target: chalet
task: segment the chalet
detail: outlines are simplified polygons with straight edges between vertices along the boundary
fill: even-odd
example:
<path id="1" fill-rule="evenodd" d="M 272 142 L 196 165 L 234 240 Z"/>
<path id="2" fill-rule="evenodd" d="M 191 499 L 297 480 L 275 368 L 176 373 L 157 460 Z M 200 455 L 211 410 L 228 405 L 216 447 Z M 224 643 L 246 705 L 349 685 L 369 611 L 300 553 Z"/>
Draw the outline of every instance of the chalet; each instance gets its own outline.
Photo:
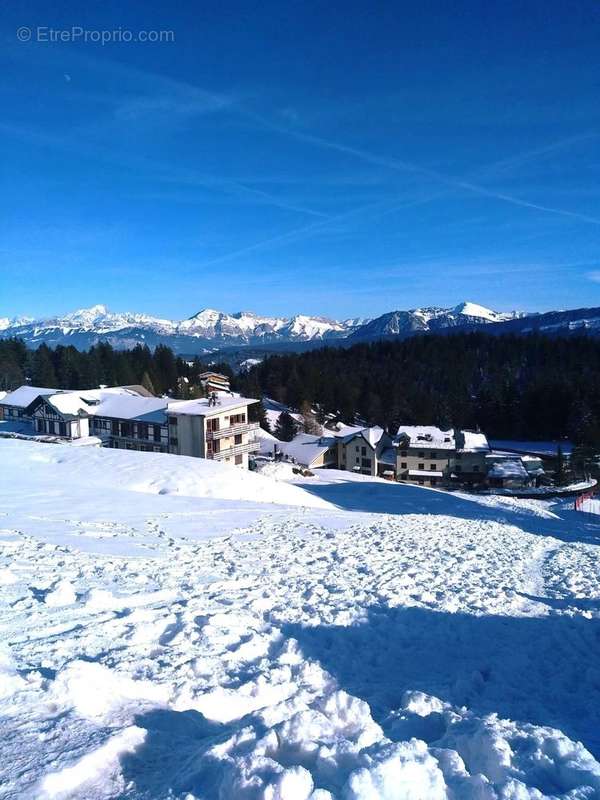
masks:
<path id="1" fill-rule="evenodd" d="M 273 441 L 268 442 L 270 454 L 276 458 L 281 454 L 282 459 L 293 463 L 308 469 L 323 467 L 328 468 L 337 468 L 338 462 L 337 440 L 331 436 L 322 436 L 303 433 L 298 433 L 291 442 L 279 442 L 273 436 Z"/>
<path id="2" fill-rule="evenodd" d="M 352 471 L 365 475 L 377 476 L 384 472 L 394 469 L 394 463 L 391 437 L 380 427 L 361 428 L 356 426 L 346 430 L 342 429 L 337 433 L 338 463 L 338 468 Z"/>
<path id="3" fill-rule="evenodd" d="M 493 452 L 486 456 L 487 468 L 486 472 L 488 485 L 493 488 L 520 489 L 529 487 L 535 485 L 535 477 L 528 472 L 519 456 L 507 453 L 495 453 Z"/>
<path id="4" fill-rule="evenodd" d="M 30 417 L 27 413 L 27 409 L 37 397 L 55 394 L 60 391 L 54 388 L 46 388 L 27 385 L 24 385 L 6 394 L 0 401 L 0 419 L 7 421 L 12 421 L 23 420 L 30 421 Z"/>

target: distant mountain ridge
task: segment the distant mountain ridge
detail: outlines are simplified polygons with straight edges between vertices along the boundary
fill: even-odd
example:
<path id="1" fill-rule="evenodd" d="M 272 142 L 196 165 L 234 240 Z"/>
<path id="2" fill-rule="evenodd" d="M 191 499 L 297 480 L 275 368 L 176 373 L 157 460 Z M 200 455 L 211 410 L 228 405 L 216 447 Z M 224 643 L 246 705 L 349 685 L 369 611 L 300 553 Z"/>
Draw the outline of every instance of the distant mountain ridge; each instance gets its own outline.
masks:
<path id="1" fill-rule="evenodd" d="M 564 335 L 580 332 L 600 335 L 600 308 L 554 311 L 541 314 L 528 314 L 521 311 L 499 312 L 471 302 L 464 302 L 452 308 L 431 307 L 392 311 L 373 319 L 349 319 L 340 321 L 325 317 L 298 314 L 292 317 L 262 316 L 249 311 L 242 311 L 231 314 L 207 308 L 184 320 L 176 321 L 133 312 L 113 313 L 105 305 L 97 305 L 60 316 L 42 319 L 24 318 L 0 318 L 0 337 L 20 337 L 32 348 L 44 343 L 52 346 L 72 344 L 79 349 L 87 349 L 101 341 L 107 341 L 118 349 L 126 349 L 142 343 L 152 347 L 162 343 L 172 347 L 175 352 L 188 354 L 212 352 L 226 347 L 267 347 L 281 345 L 330 343 L 347 344 L 391 338 L 405 338 L 416 334 L 485 328 L 494 333 L 524 333 L 535 331 Z"/>

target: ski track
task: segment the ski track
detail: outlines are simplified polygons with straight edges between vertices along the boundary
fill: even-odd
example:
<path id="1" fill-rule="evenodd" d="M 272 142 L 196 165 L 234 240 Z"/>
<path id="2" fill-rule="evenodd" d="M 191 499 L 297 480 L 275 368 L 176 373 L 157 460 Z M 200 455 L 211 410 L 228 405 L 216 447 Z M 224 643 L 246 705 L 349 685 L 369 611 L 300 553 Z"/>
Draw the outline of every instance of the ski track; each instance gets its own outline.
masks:
<path id="1" fill-rule="evenodd" d="M 99 520 L 97 513 L 55 516 L 25 505 L 0 514 L 0 748 L 0 798 L 156 800 L 169 797 L 204 800 L 495 800 L 556 798 L 578 800 L 600 797 L 600 656 L 600 559 L 593 526 L 580 526 L 575 514 L 547 502 L 482 499 L 480 508 L 497 513 L 481 519 L 453 516 L 450 498 L 445 513 L 386 514 L 270 506 L 239 524 L 241 505 L 225 500 L 220 514 L 232 507 L 232 531 L 203 539 L 198 530 L 211 524 L 213 505 L 197 517 L 164 501 L 166 511 L 148 514 L 143 495 L 131 495 L 137 510 Z M 355 491 L 369 491 L 365 481 Z"/>

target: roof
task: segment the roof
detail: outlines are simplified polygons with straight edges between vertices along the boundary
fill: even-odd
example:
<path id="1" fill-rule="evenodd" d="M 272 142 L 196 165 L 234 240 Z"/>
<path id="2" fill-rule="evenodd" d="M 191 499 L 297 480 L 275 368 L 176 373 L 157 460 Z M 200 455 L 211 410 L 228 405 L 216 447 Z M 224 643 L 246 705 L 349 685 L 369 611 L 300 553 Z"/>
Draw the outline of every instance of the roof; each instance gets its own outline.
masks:
<path id="1" fill-rule="evenodd" d="M 300 433 L 291 442 L 278 442 L 278 449 L 291 459 L 295 459 L 297 463 L 305 466 L 309 466 L 335 444 L 335 437 L 322 437 L 304 433 Z"/>
<path id="2" fill-rule="evenodd" d="M 488 471 L 487 476 L 493 478 L 513 478 L 526 480 L 530 477 L 520 459 L 508 459 L 495 462 Z"/>
<path id="3" fill-rule="evenodd" d="M 484 433 L 465 430 L 461 430 L 460 433 L 462 440 L 460 452 L 486 452 L 490 450 L 490 447 L 487 438 Z"/>
<path id="4" fill-rule="evenodd" d="M 209 398 L 203 398 L 185 401 L 171 401 L 168 405 L 168 413 L 174 415 L 184 415 L 209 416 L 213 414 L 217 414 L 230 409 L 241 408 L 259 402 L 255 399 L 226 394 L 217 394 L 216 405 L 209 404 Z"/>
<path id="5" fill-rule="evenodd" d="M 48 388 L 26 385 L 24 385 L 6 394 L 4 398 L 0 401 L 3 405 L 7 405 L 25 408 L 31 404 L 37 397 L 42 396 L 52 395 L 61 391 L 54 388 Z"/>
<path id="6" fill-rule="evenodd" d="M 453 430 L 444 431 L 434 426 L 400 426 L 397 433 L 394 441 L 398 446 L 404 436 L 408 437 L 410 448 L 435 449 L 444 449 L 451 450 L 455 448 L 455 442 Z"/>
<path id="7" fill-rule="evenodd" d="M 410 477 L 443 477 L 443 472 L 439 471 L 429 470 L 421 470 L 416 469 L 407 471 Z"/>
<path id="8" fill-rule="evenodd" d="M 168 398 L 152 398 L 133 396 L 109 395 L 102 398 L 100 402 L 88 411 L 94 416 L 136 420 L 155 423 L 164 423 Z"/>
<path id="9" fill-rule="evenodd" d="M 339 432 L 332 435 L 342 439 L 345 444 L 357 437 L 361 437 L 374 449 L 385 432 L 381 427 L 375 426 L 370 428 L 354 428 L 351 432 L 341 436 Z"/>

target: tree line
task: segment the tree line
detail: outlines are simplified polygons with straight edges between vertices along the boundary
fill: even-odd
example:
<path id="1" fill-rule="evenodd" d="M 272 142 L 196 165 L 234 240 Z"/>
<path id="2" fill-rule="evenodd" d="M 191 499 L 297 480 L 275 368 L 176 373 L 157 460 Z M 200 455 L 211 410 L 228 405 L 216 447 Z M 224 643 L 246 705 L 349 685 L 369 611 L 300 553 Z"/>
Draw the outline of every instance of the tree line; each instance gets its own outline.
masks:
<path id="1" fill-rule="evenodd" d="M 600 445 L 600 340 L 591 337 L 553 338 L 538 334 L 495 336 L 482 332 L 419 336 L 401 341 L 384 341 L 345 348 L 327 347 L 302 353 L 270 356 L 237 379 L 240 390 L 252 396 L 269 396 L 295 409 L 308 405 L 318 408 L 321 419 L 333 415 L 345 421 L 360 420 L 368 424 L 379 424 L 394 432 L 399 424 L 433 424 L 442 427 L 481 428 L 489 437 L 540 440 L 567 437 L 576 443 Z"/>
<path id="2" fill-rule="evenodd" d="M 600 340 L 591 337 L 551 338 L 539 334 L 495 336 L 478 332 L 465 334 L 419 336 L 402 341 L 386 341 L 349 347 L 326 347 L 298 354 L 273 355 L 243 374 L 235 375 L 226 363 L 208 365 L 197 358 L 188 360 L 175 356 L 167 346 L 160 345 L 153 351 L 141 344 L 128 351 L 115 350 L 109 343 L 101 343 L 82 353 L 72 346 L 29 350 L 20 339 L 0 339 L 0 390 L 10 390 L 26 382 L 43 387 L 71 389 L 115 385 L 141 384 L 154 394 L 185 398 L 202 396 L 198 375 L 210 367 L 231 377 L 233 388 L 252 398 L 269 396 L 310 418 L 311 409 L 317 409 L 319 421 L 332 416 L 349 423 L 356 420 L 381 425 L 394 433 L 399 424 L 433 424 L 443 427 L 480 428 L 493 438 L 552 439 L 567 437 L 576 443 L 600 446 Z M 266 427 L 263 407 L 254 405 L 251 416 Z"/>
<path id="3" fill-rule="evenodd" d="M 21 340 L 17 339 L 0 340 L 0 389 L 7 391 L 28 382 L 35 386 L 65 389 L 85 389 L 96 388 L 101 385 L 141 385 L 157 396 L 164 394 L 184 399 L 201 396 L 202 390 L 198 376 L 210 368 L 232 377 L 233 373 L 227 364 L 213 364 L 209 366 L 196 358 L 189 361 L 175 356 L 170 348 L 159 344 L 153 352 L 146 346 L 139 345 L 130 350 L 116 350 L 108 343 L 99 343 L 87 351 L 78 351 L 74 346 L 57 346 L 54 350 L 43 344 L 35 350 L 29 350 Z"/>

